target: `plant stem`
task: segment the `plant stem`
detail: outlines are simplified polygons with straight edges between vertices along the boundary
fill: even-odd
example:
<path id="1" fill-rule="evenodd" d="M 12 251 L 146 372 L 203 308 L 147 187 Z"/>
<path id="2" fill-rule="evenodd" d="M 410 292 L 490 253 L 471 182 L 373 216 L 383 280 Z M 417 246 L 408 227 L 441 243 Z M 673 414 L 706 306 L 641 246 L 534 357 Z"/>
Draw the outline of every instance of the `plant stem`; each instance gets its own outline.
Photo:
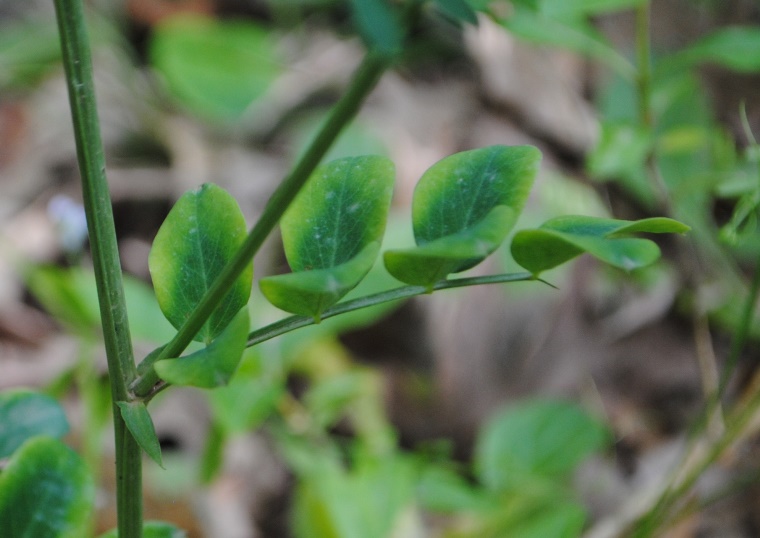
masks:
<path id="1" fill-rule="evenodd" d="M 105 172 L 105 162 L 96 107 L 91 56 L 85 23 L 82 0 L 55 0 L 55 4 L 67 83 L 83 191 L 83 198 L 90 240 L 107 359 L 112 392 L 116 448 L 118 531 L 120 538 L 140 538 L 142 534 L 142 486 L 140 449 L 126 428 L 115 402 L 129 400 L 128 387 L 136 375 L 122 282 L 122 276 L 110 198 Z"/>
<path id="2" fill-rule="evenodd" d="M 430 293 L 430 289 L 423 286 L 404 286 L 351 300 L 339 303 L 323 312 L 320 317 L 321 320 L 361 309 L 370 307 L 389 302 L 407 299 L 412 297 Z M 309 316 L 293 315 L 251 332 L 248 337 L 247 347 L 251 347 L 296 329 L 315 324 L 314 318 Z M 536 280 L 531 273 L 522 272 L 439 281 L 432 287 L 434 291 L 478 285 Z"/>
<path id="3" fill-rule="evenodd" d="M 223 270 L 203 297 L 188 319 L 175 336 L 160 353 L 141 363 L 139 368 L 140 378 L 132 388 L 137 396 L 146 396 L 159 379 L 151 367 L 156 361 L 179 356 L 189 344 L 240 274 L 250 262 L 285 211 L 345 126 L 354 118 L 364 100 L 374 87 L 393 59 L 389 56 L 370 52 L 359 66 L 347 91 L 335 105 L 322 127 L 300 160 L 274 193 L 268 202 L 261 216 L 234 257 Z"/>
<path id="4" fill-rule="evenodd" d="M 726 430 L 722 436 L 706 448 L 704 456 L 686 472 L 683 479 L 665 490 L 661 495 L 651 510 L 638 519 L 633 526 L 631 536 L 638 538 L 650 537 L 656 530 L 665 531 L 665 525 L 670 519 L 670 512 L 673 506 L 689 492 L 704 473 L 728 448 L 738 440 L 760 408 L 760 390 L 756 390 L 745 404 L 734 410 L 727 420 Z"/>
<path id="5" fill-rule="evenodd" d="M 412 297 L 432 293 L 428 287 L 420 286 L 404 286 L 339 303 L 323 312 L 320 317 L 320 321 L 343 314 L 385 303 L 407 299 Z M 301 328 L 313 325 L 317 323 L 312 316 L 292 315 L 253 331 L 249 333 L 246 347 L 251 347 L 276 337 Z M 440 281 L 432 287 L 432 291 L 458 288 L 470 286 L 525 281 L 538 281 L 553 287 L 550 283 L 534 277 L 530 272 L 520 272 Z M 171 385 L 164 383 L 153 387 L 145 399 L 150 399 Z M 141 384 L 144 380 L 139 376 L 136 384 Z"/>
<path id="6" fill-rule="evenodd" d="M 760 295 L 760 258 L 759 256 L 756 266 L 750 288 L 744 304 L 741 318 L 730 347 L 729 354 L 723 369 L 717 392 L 717 399 L 721 398 L 725 391 L 726 387 L 731 375 L 734 371 L 746 342 L 754 316 L 756 304 Z"/>

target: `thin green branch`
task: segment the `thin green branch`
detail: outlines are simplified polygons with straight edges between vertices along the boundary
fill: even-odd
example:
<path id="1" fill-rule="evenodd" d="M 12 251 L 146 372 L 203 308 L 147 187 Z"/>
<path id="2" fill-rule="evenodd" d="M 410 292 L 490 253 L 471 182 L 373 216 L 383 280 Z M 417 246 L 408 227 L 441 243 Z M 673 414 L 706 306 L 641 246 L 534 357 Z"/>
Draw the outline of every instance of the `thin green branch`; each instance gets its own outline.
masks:
<path id="1" fill-rule="evenodd" d="M 749 291 L 744 304 L 739 324 L 733 338 L 727 359 L 722 372 L 720 381 L 717 392 L 718 401 L 724 393 L 731 376 L 736 367 L 737 363 L 746 343 L 754 317 L 756 305 L 760 294 L 760 258 L 759 256 Z"/>
<path id="2" fill-rule="evenodd" d="M 418 296 L 432 293 L 429 288 L 421 286 L 403 286 L 397 288 L 339 303 L 322 313 L 320 321 L 336 316 L 390 302 L 403 300 Z M 266 341 L 298 329 L 313 325 L 317 323 L 313 317 L 298 315 L 292 315 L 253 331 L 249 333 L 246 347 L 252 347 Z M 556 287 L 546 281 L 535 277 L 529 272 L 520 272 L 440 281 L 433 286 L 432 291 L 437 291 L 478 285 L 495 284 L 525 281 L 536 281 L 541 282 L 551 287 Z M 152 386 L 152 390 L 144 397 L 149 400 L 170 386 L 168 383 L 162 382 Z M 138 383 L 143 380 L 138 379 Z"/>
<path id="3" fill-rule="evenodd" d="M 95 98 L 91 55 L 85 22 L 82 0 L 55 0 L 63 60 L 68 88 L 78 160 L 81 174 L 83 196 L 98 295 L 113 402 L 129 400 L 128 388 L 136 375 L 122 281 L 122 276 L 110 197 L 105 172 L 105 162 Z M 140 450 L 127 429 L 114 402 L 113 408 L 116 440 L 118 529 L 120 538 L 140 538 L 142 534 L 142 495 Z"/>
<path id="4" fill-rule="evenodd" d="M 317 135 L 290 174 L 286 177 L 270 199 L 261 216 L 234 257 L 214 282 L 175 337 L 157 354 L 142 362 L 139 367 L 140 378 L 132 387 L 136 395 L 143 397 L 150 393 L 158 378 L 152 368 L 156 361 L 179 356 L 189 344 L 238 277 L 258 251 L 266 237 L 270 234 L 282 215 L 343 129 L 355 116 L 364 100 L 373 89 L 392 60 L 390 56 L 369 52 L 358 69 L 347 91 L 335 105 Z"/>
<path id="5" fill-rule="evenodd" d="M 431 293 L 427 287 L 419 286 L 405 286 L 339 303 L 322 313 L 321 320 L 361 309 L 370 307 L 389 302 L 407 299 L 412 297 Z M 316 323 L 313 317 L 297 315 L 293 315 L 251 332 L 248 337 L 247 347 L 251 347 L 273 338 L 294 330 L 311 325 Z M 432 287 L 434 291 L 478 285 L 537 280 L 531 273 L 522 272 L 439 281 Z"/>
<path id="6" fill-rule="evenodd" d="M 640 517 L 633 525 L 631 536 L 638 538 L 644 538 L 652 535 L 657 531 L 664 531 L 667 524 L 671 517 L 671 511 L 676 504 L 684 499 L 707 469 L 731 446 L 741 438 L 751 420 L 755 417 L 760 406 L 760 389 L 752 395 L 747 403 L 732 412 L 731 416 L 726 421 L 726 429 L 723 435 L 705 448 L 704 456 L 698 459 L 685 473 L 683 478 L 663 491 L 651 510 Z"/>

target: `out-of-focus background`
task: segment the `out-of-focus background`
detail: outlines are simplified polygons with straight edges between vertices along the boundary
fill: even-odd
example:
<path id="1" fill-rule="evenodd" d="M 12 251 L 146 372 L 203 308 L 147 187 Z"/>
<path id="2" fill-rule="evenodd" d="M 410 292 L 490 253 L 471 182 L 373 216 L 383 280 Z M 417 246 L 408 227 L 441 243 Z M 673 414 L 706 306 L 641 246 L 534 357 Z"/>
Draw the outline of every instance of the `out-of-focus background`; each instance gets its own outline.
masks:
<path id="1" fill-rule="evenodd" d="M 658 0 L 651 4 L 651 52 L 654 59 L 647 116 L 641 110 L 641 79 L 637 75 L 635 2 L 618 2 L 624 8 L 596 11 L 590 2 L 493 2 L 475 26 L 452 18 L 441 1 L 426 7 L 396 68 L 387 73 L 328 157 L 381 153 L 396 163 L 396 189 L 385 245 L 402 245 L 411 235 L 410 206 L 415 182 L 430 165 L 454 152 L 495 144 L 533 144 L 543 151 L 541 170 L 518 230 L 566 213 L 631 219 L 665 214 L 693 226 L 689 236 L 657 238 L 664 260 L 629 275 L 584 257 L 545 276 L 557 289 L 535 282 L 451 290 L 299 331 L 248 350 L 233 384 L 216 392 L 174 388 L 151 403 L 167 469 L 145 463 L 146 516 L 176 523 L 193 537 L 534 536 L 621 535 L 628 512 L 636 512 L 683 459 L 688 438 L 730 352 L 758 264 L 758 155 L 751 133 L 760 131 L 760 8 L 754 0 Z M 143 357 L 174 334 L 152 298 L 147 260 L 155 233 L 179 195 L 208 181 L 234 194 L 250 226 L 347 84 L 365 49 L 346 0 L 128 0 L 87 2 L 98 104 L 137 357 Z M 72 129 L 51 1 L 0 0 L 0 390 L 32 386 L 63 401 L 74 430 L 69 438 L 99 476 L 95 527 L 99 532 L 114 526 L 113 472 L 105 362 L 102 352 Z M 760 536 L 757 435 L 751 421 L 736 444 L 704 473 L 667 532 L 678 537 Z M 489 470 L 489 440 L 507 432 L 505 442 L 530 453 L 530 413 L 566 420 L 571 432 L 557 433 L 557 452 L 573 452 L 572 438 L 589 434 L 593 453 L 560 469 L 501 480 Z M 727 409 L 755 391 L 760 325 L 756 317 L 727 389 Z M 255 279 L 288 270 L 276 233 L 255 259 Z M 504 247 L 474 271 L 478 274 L 521 271 Z M 253 291 L 252 324 L 260 326 L 284 316 Z M 366 293 L 399 285 L 378 266 L 361 288 Z"/>

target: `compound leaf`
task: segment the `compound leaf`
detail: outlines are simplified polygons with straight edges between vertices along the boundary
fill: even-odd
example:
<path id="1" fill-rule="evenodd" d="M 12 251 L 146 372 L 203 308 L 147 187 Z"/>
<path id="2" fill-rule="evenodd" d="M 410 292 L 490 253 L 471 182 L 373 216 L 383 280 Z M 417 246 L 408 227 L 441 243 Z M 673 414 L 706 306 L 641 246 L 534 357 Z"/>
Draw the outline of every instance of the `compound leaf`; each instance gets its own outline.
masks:
<path id="1" fill-rule="evenodd" d="M 361 281 L 373 265 L 379 251 L 393 192 L 394 166 L 388 158 L 377 156 L 361 156 L 338 159 L 318 168 L 283 216 L 281 226 L 286 256 L 293 273 L 265 278 L 260 281 L 261 290 L 268 300 L 283 310 L 318 318 L 320 313 L 334 304 Z"/>
<path id="2" fill-rule="evenodd" d="M 245 240 L 246 232 L 245 220 L 235 199 L 222 188 L 212 184 L 205 184 L 198 189 L 186 193 L 177 201 L 159 230 L 149 256 L 149 266 L 157 298 L 162 311 L 176 329 L 181 327 L 214 281 Z M 252 263 L 238 278 L 233 286 L 194 339 L 207 344 L 220 334 L 235 315 L 248 302 L 252 284 L 253 270 Z"/>
<path id="3" fill-rule="evenodd" d="M 146 406 L 143 402 L 127 402 L 121 401 L 117 403 L 127 427 L 139 445 L 153 461 L 163 468 L 160 444 L 154 428 L 153 422 Z"/>
<path id="4" fill-rule="evenodd" d="M 386 267 L 393 276 L 409 284 L 431 286 L 449 274 L 466 270 L 478 264 L 498 247 L 513 227 L 525 204 L 542 156 L 533 146 L 492 146 L 455 154 L 441 160 L 424 173 L 415 190 L 412 211 L 416 248 L 386 251 L 384 258 Z"/>
<path id="5" fill-rule="evenodd" d="M 651 240 L 645 239 L 625 237 L 630 234 L 639 232 L 656 233 L 685 233 L 689 227 L 677 221 L 663 217 L 629 221 L 582 216 L 564 216 L 547 221 L 537 229 L 523 230 L 517 233 L 512 241 L 511 252 L 515 261 L 535 275 L 564 263 L 585 252 L 608 264 L 628 271 L 649 265 L 658 259 L 660 255 L 659 247 Z"/>
<path id="6" fill-rule="evenodd" d="M 46 437 L 37 437 L 28 441 L 13 455 L 0 475 L 0 526 L 3 536 L 45 538 L 78 538 L 85 535 L 94 496 L 94 485 L 86 465 L 77 454 L 57 439 Z"/>
<path id="7" fill-rule="evenodd" d="M 193 386 L 203 388 L 211 388 L 226 385 L 234 373 L 239 363 L 246 345 L 250 322 L 247 307 L 243 307 L 219 336 L 205 348 L 184 357 L 163 360 L 156 363 L 154 367 L 159 376 L 166 381 L 176 385 Z"/>

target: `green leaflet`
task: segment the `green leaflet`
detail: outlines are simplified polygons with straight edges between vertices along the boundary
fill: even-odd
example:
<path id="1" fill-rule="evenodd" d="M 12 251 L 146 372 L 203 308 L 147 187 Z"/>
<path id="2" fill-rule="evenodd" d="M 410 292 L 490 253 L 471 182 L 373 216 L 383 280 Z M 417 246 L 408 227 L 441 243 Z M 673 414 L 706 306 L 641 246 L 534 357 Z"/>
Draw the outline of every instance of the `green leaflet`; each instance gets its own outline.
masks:
<path id="1" fill-rule="evenodd" d="M 498 247 L 513 227 L 525 204 L 542 156 L 536 148 L 529 146 L 492 146 L 451 155 L 435 164 L 423 174 L 415 190 L 412 210 L 414 234 L 417 248 L 387 251 L 384 256 L 385 266 L 392 275 L 405 283 L 430 287 L 451 273 L 462 271 L 477 265 Z"/>
<path id="2" fill-rule="evenodd" d="M 94 494 L 94 486 L 86 465 L 77 454 L 57 439 L 46 437 L 37 437 L 26 442 L 12 457 L 0 475 L 0 528 L 3 536 L 12 537 L 56 538 L 79 538 L 84 535 L 91 511 Z"/>
<path id="3" fill-rule="evenodd" d="M 35 436 L 43 435 L 59 438 L 69 432 L 69 426 L 65 414 L 57 401 L 45 395 L 26 390 L 9 390 L 0 394 L 0 458 L 7 458 L 28 439 Z"/>
<path id="4" fill-rule="evenodd" d="M 121 402 L 116 402 L 127 427 L 139 445 L 153 461 L 163 468 L 160 445 L 155 430 L 152 419 L 147 409 L 146 405 L 142 402 Z"/>
<path id="5" fill-rule="evenodd" d="M 247 307 L 243 307 L 231 321 L 221 334 L 205 348 L 184 357 L 163 360 L 156 363 L 154 367 L 159 376 L 167 382 L 177 385 L 193 386 L 203 388 L 211 388 L 226 385 L 234 373 L 242 356 L 246 344 L 250 322 Z"/>
<path id="6" fill-rule="evenodd" d="M 379 251 L 393 192 L 394 166 L 388 158 L 376 156 L 362 156 L 339 159 L 318 168 L 283 216 L 281 224 L 285 253 L 293 273 L 265 278 L 260 281 L 260 287 L 266 298 L 276 306 L 289 312 L 312 316 L 318 319 L 321 312 L 334 304 L 361 281 L 373 265 Z"/>
<path id="7" fill-rule="evenodd" d="M 162 225 L 154 241 L 149 258 L 149 266 L 158 302 L 164 314 L 176 328 L 180 328 L 214 281 L 245 240 L 246 228 L 244 218 L 235 199 L 223 189 L 213 184 L 205 184 L 196 190 L 185 193 L 177 202 Z M 252 283 L 253 269 L 252 264 L 239 277 L 232 288 L 196 336 L 195 340 L 208 343 L 221 333 L 233 317 L 248 302 Z"/>
<path id="8" fill-rule="evenodd" d="M 563 216 L 548 221 L 536 229 L 519 231 L 512 240 L 511 251 L 515 261 L 535 275 L 564 263 L 586 251 L 601 261 L 626 270 L 631 270 L 649 265 L 660 257 L 660 249 L 651 240 L 625 237 L 629 234 L 640 232 L 655 233 L 685 233 L 689 227 L 677 221 L 666 218 L 652 218 L 635 221 L 629 221 L 582 216 Z"/>
<path id="9" fill-rule="evenodd" d="M 171 17 L 156 27 L 150 47 L 150 55 L 153 66 L 162 76 L 167 88 L 173 97 L 192 112 L 209 119 L 224 120 L 237 120 L 248 109 L 252 102 L 263 95 L 274 81 L 282 69 L 276 58 L 275 48 L 270 34 L 265 30 L 248 22 L 238 21 L 222 21 L 200 17 Z"/>
<path id="10" fill-rule="evenodd" d="M 331 268 L 293 273 L 264 278 L 260 282 L 261 291 L 272 304 L 286 311 L 317 318 L 325 310 L 336 303 L 352 289 L 365 277 L 376 260 L 380 247 L 379 242 L 371 242 L 358 255 L 348 262 Z"/>
<path id="11" fill-rule="evenodd" d="M 428 286 L 446 278 L 449 274 L 477 264 L 494 251 L 501 243 L 514 222 L 514 211 L 505 206 L 497 206 L 478 223 L 461 232 L 444 237 L 411 249 L 387 251 L 384 260 L 388 272 L 403 282 L 414 285 Z"/>

